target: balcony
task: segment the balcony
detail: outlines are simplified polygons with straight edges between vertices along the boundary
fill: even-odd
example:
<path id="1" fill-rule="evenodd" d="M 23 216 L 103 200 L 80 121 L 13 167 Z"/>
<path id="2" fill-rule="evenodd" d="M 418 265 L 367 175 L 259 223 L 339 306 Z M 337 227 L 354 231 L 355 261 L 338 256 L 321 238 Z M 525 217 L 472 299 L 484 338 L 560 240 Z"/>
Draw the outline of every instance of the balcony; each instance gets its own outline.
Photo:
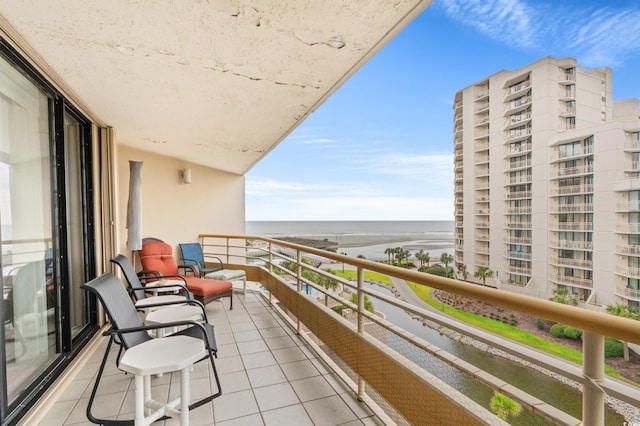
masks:
<path id="1" fill-rule="evenodd" d="M 640 200 L 633 200 L 631 201 L 617 203 L 616 207 L 616 211 L 621 212 L 640 212 Z"/>
<path id="2" fill-rule="evenodd" d="M 503 240 L 505 243 L 510 244 L 527 245 L 531 245 L 532 241 L 531 237 L 518 237 L 506 235 Z"/>
<path id="3" fill-rule="evenodd" d="M 506 214 L 529 214 L 533 211 L 532 210 L 531 206 L 521 206 L 517 207 L 507 207 L 505 210 Z"/>
<path id="4" fill-rule="evenodd" d="M 593 185 L 591 184 L 564 186 L 556 185 L 550 189 L 550 195 L 552 196 L 569 195 L 589 193 L 593 193 Z"/>
<path id="5" fill-rule="evenodd" d="M 640 245 L 629 245 L 619 244 L 617 245 L 616 246 L 616 253 L 631 256 L 640 256 Z"/>
<path id="6" fill-rule="evenodd" d="M 616 294 L 623 298 L 638 301 L 640 301 L 640 290 L 624 286 L 617 286 L 617 289 Z"/>
<path id="7" fill-rule="evenodd" d="M 561 168 L 556 168 L 556 177 L 562 177 L 593 173 L 593 164 L 586 164 L 580 166 Z"/>
<path id="8" fill-rule="evenodd" d="M 553 229 L 564 231 L 589 231 L 593 230 L 593 223 L 589 222 L 556 222 L 551 224 Z"/>
<path id="9" fill-rule="evenodd" d="M 593 250 L 593 242 L 589 241 L 585 241 L 565 240 L 552 239 L 550 242 L 550 246 L 554 248 L 566 249 L 583 250 Z"/>
<path id="10" fill-rule="evenodd" d="M 560 275 L 556 273 L 551 273 L 549 276 L 550 280 L 557 285 L 562 285 L 575 287 L 588 288 L 593 288 L 593 283 L 592 279 L 584 278 L 580 277 Z"/>
<path id="11" fill-rule="evenodd" d="M 593 204 L 589 203 L 562 204 L 558 203 L 552 203 L 549 208 L 550 213 L 588 213 L 593 211 Z"/>
<path id="12" fill-rule="evenodd" d="M 506 198 L 509 199 L 526 199 L 531 198 L 531 191 L 514 191 L 510 192 L 506 192 Z"/>
<path id="13" fill-rule="evenodd" d="M 566 379 L 587 385 L 589 378 L 599 381 L 597 387 L 583 386 L 583 424 L 600 424 L 604 414 L 602 399 L 605 393 L 635 406 L 640 405 L 640 390 L 604 376 L 604 359 L 598 355 L 603 347 L 605 335 L 640 344 L 640 323 L 618 318 L 613 322 L 610 315 L 568 306 L 559 310 L 554 303 L 507 292 L 267 238 L 218 235 L 201 235 L 206 254 L 223 257 L 228 267 L 246 269 L 252 290 L 243 295 L 237 295 L 234 310 L 227 310 L 226 303 L 215 302 L 207 306 L 209 320 L 215 324 L 219 350 L 217 362 L 224 393 L 220 398 L 191 412 L 192 421 L 204 424 L 233 421 L 277 423 L 290 419 L 296 422 L 339 424 L 351 422 L 382 424 L 499 424 L 489 410 L 456 389 L 457 378 L 450 382 L 436 378 L 419 359 L 428 358 L 471 378 L 492 390 L 505 391 L 526 408 L 560 424 L 576 424 L 580 421 L 532 395 L 457 356 L 452 355 L 385 318 L 363 309 L 365 295 L 376 304 L 386 304 L 408 312 L 418 323 L 433 322 L 441 333 L 447 329 L 550 370 Z M 584 367 L 560 360 L 459 322 L 439 312 L 408 303 L 365 284 L 364 275 L 367 271 L 383 274 L 415 286 L 428 286 L 518 311 L 524 310 L 534 316 L 584 329 Z M 105 344 L 104 337 L 97 336 L 84 351 L 71 374 L 62 377 L 49 401 L 55 402 L 49 412 L 43 406 L 33 412 L 30 420 L 35 421 L 38 415 L 58 424 L 70 425 L 83 421 L 88 388 Z M 132 414 L 131 397 L 125 397 L 132 379 L 115 369 L 111 357 L 109 382 L 98 396 L 96 405 L 102 414 L 128 417 Z M 337 263 L 356 271 L 356 279 L 343 279 L 301 260 L 304 258 Z M 191 388 L 194 398 L 209 390 L 211 377 L 197 365 L 192 374 Z M 274 274 L 279 261 L 293 262 L 296 266 L 291 278 L 313 289 L 314 296 L 288 283 L 288 277 Z M 326 276 L 338 282 L 338 290 L 328 290 L 306 280 L 305 270 Z M 170 377 L 153 378 L 155 391 L 172 392 L 175 384 Z M 348 307 L 347 313 L 340 315 L 326 306 L 340 304 Z M 528 268 L 507 267 L 507 271 L 526 274 Z M 356 294 L 357 304 L 345 296 L 345 290 Z M 397 288 L 407 292 L 409 286 L 397 284 Z"/>
<path id="14" fill-rule="evenodd" d="M 523 153 L 531 152 L 532 148 L 532 144 L 530 143 L 526 143 L 528 144 L 522 144 L 514 146 L 511 146 L 507 145 L 504 151 L 504 155 L 505 157 L 516 156 Z"/>
<path id="15" fill-rule="evenodd" d="M 570 258 L 555 256 L 550 256 L 549 261 L 553 265 L 565 267 L 572 267 L 586 269 L 591 269 L 594 263 L 590 260 Z"/>
<path id="16" fill-rule="evenodd" d="M 513 170 L 526 168 L 531 167 L 531 160 L 529 157 L 528 159 L 517 161 L 511 161 L 507 163 L 507 167 L 506 170 Z"/>

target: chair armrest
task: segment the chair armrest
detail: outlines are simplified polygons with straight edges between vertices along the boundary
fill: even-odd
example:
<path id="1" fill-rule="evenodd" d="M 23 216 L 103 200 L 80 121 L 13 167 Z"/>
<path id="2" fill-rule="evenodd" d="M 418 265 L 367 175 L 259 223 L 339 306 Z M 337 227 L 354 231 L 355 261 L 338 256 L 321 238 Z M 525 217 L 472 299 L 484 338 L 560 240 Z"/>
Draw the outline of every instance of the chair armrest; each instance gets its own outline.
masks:
<path id="1" fill-rule="evenodd" d="M 197 333 L 189 333 L 190 337 L 198 338 L 193 334 L 197 334 L 204 342 L 208 353 L 215 351 L 217 351 L 217 348 L 213 348 L 208 337 L 207 328 L 209 328 L 212 334 L 213 327 L 211 324 L 188 320 L 180 321 L 175 322 L 151 325 L 145 325 L 137 327 L 118 329 L 120 330 L 112 330 L 107 331 L 108 335 L 116 335 L 119 337 L 123 334 L 134 332 L 154 330 L 175 327 L 188 326 L 188 329 L 197 330 Z M 171 338 L 171 336 L 163 337 L 164 338 Z"/>
<path id="2" fill-rule="evenodd" d="M 220 257 L 209 255 L 205 255 L 205 262 L 209 259 L 216 259 L 220 266 L 219 265 L 219 269 L 224 269 L 224 265 Z"/>
<path id="3" fill-rule="evenodd" d="M 146 304 L 143 308 L 160 307 L 165 307 L 175 305 L 191 305 L 200 307 L 202 311 L 203 317 L 203 322 L 208 322 L 206 312 L 204 306 L 200 301 L 192 299 L 187 299 L 184 301 L 162 302 Z"/>
<path id="4" fill-rule="evenodd" d="M 199 267 L 195 265 L 178 265 L 178 270 L 183 269 L 185 270 L 185 274 L 189 272 L 187 271 L 191 271 L 195 277 L 201 277 Z"/>
<path id="5" fill-rule="evenodd" d="M 187 289 L 187 282 L 184 276 L 178 275 L 162 275 L 157 271 L 143 270 L 138 273 L 139 278 L 144 287 L 143 289 L 137 289 L 137 291 L 145 291 L 149 290 L 158 289 L 179 288 L 186 292 L 188 300 L 193 300 L 193 296 L 191 292 Z M 180 280 L 184 282 L 184 284 L 176 284 L 158 285 L 154 286 L 149 284 L 161 279 L 167 279 L 170 278 L 174 278 Z M 148 274 L 152 274 L 152 277 L 148 276 Z"/>

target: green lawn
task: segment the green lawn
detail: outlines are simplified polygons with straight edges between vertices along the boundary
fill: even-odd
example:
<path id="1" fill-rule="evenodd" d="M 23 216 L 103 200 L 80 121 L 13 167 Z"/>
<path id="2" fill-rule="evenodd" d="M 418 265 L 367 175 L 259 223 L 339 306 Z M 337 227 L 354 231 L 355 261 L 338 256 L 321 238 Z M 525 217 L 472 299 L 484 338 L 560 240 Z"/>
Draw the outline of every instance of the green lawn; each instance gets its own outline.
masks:
<path id="1" fill-rule="evenodd" d="M 529 346 L 558 357 L 575 363 L 581 365 L 582 363 L 582 353 L 578 351 L 557 343 L 549 341 L 498 321 L 459 310 L 447 305 L 444 305 L 431 297 L 431 288 L 426 286 L 418 285 L 414 283 L 408 282 L 408 284 L 419 297 L 431 306 L 442 311 L 452 317 L 471 325 L 499 335 L 512 340 Z M 617 378 L 638 386 L 638 384 L 625 378 L 609 366 L 605 366 L 605 371 L 609 376 Z"/>
<path id="2" fill-rule="evenodd" d="M 368 271 L 364 271 L 364 280 L 369 281 L 380 282 L 387 285 L 393 286 L 391 279 L 386 275 L 374 272 Z M 333 274 L 341 278 L 345 278 L 357 279 L 357 270 L 345 270 L 344 272 L 340 270 L 332 270 Z"/>

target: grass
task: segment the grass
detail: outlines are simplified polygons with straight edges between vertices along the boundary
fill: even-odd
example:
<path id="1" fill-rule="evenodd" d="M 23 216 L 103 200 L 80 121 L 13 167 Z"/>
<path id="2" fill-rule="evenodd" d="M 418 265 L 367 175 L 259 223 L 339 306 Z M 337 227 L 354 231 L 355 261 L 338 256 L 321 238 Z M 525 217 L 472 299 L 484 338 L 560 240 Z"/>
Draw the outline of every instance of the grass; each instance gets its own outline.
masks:
<path id="1" fill-rule="evenodd" d="M 553 342 L 501 322 L 460 310 L 447 305 L 442 304 L 431 297 L 431 288 L 426 286 L 418 285 L 414 283 L 408 282 L 409 285 L 413 290 L 421 299 L 434 308 L 442 311 L 452 317 L 471 325 L 534 348 L 562 359 L 581 365 L 582 363 L 582 354 L 581 352 L 558 343 Z M 605 364 L 605 373 L 610 376 L 638 386 L 638 384 L 632 381 L 627 379 L 609 366 Z"/>
<path id="2" fill-rule="evenodd" d="M 364 271 L 364 281 L 371 281 L 380 282 L 386 285 L 393 286 L 391 279 L 386 275 L 374 272 L 368 271 Z M 332 270 L 333 274 L 341 278 L 350 279 L 357 279 L 357 270 L 345 270 L 344 272 L 340 270 Z"/>

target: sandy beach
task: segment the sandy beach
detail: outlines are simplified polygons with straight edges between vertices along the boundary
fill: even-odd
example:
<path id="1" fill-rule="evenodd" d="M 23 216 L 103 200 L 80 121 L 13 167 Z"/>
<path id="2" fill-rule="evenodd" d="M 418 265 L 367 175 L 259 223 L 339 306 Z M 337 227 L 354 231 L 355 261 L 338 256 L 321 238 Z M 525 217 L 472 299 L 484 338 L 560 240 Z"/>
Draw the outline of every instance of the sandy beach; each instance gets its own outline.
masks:
<path id="1" fill-rule="evenodd" d="M 299 241 L 298 243 L 317 247 L 316 242 L 320 245 L 328 243 L 331 247 L 336 247 L 338 251 L 354 257 L 361 256 L 371 260 L 385 260 L 389 256 L 384 252 L 388 248 L 400 247 L 413 253 L 422 250 L 431 255 L 432 259 L 437 259 L 443 252 L 452 253 L 454 249 L 453 235 L 444 233 L 413 233 L 409 234 L 360 234 L 306 235 L 302 237 L 306 242 Z M 290 240 L 298 237 L 292 235 L 281 239 Z"/>

